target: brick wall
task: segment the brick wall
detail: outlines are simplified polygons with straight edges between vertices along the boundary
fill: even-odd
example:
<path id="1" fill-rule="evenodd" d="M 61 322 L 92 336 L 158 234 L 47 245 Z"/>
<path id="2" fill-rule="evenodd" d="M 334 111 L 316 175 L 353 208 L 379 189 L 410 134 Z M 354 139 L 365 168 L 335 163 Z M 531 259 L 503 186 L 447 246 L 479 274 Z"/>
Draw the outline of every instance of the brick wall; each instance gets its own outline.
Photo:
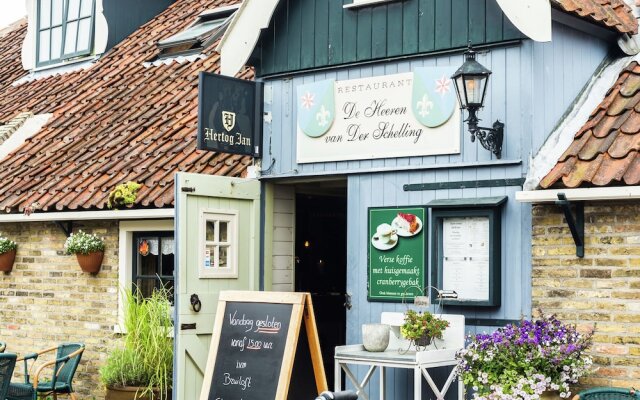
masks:
<path id="1" fill-rule="evenodd" d="M 583 382 L 589 386 L 640 386 L 640 202 L 614 203 L 585 203 L 585 258 L 575 257 L 575 247 L 568 227 L 559 208 L 551 205 L 537 205 L 533 207 L 532 290 L 534 314 L 538 308 L 547 313 L 556 313 L 563 321 L 576 323 L 583 329 L 596 324 L 592 351 L 597 371 Z"/>
<path id="2" fill-rule="evenodd" d="M 104 362 L 113 341 L 113 327 L 117 322 L 118 260 L 118 222 L 102 222 L 74 223 L 74 231 L 80 229 L 97 234 L 105 239 L 105 256 L 101 270 L 96 276 L 82 273 L 74 256 L 66 256 L 63 249 L 66 238 L 62 230 L 52 222 L 0 224 L 0 236 L 6 236 L 19 244 L 13 271 L 0 277 L 0 340 L 7 342 L 7 352 L 25 353 L 39 350 L 64 342 L 83 342 L 87 346 L 74 380 L 74 387 L 82 399 L 103 399 L 104 395 L 99 379 L 98 367 Z M 22 365 L 18 365 L 14 379 L 22 379 L 21 371 Z"/>

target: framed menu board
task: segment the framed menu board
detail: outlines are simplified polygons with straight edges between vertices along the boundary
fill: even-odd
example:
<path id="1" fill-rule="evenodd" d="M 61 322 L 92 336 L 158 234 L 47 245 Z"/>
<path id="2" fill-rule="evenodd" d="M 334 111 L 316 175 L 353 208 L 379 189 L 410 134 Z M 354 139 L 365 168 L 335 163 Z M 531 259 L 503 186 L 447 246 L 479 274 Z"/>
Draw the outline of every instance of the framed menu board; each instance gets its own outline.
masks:
<path id="1" fill-rule="evenodd" d="M 222 291 L 220 295 L 212 340 L 200 400 L 250 399 L 283 399 L 312 398 L 327 388 L 311 299 L 309 293 L 261 292 Z"/>
<path id="2" fill-rule="evenodd" d="M 408 206 L 389 208 L 368 208 L 368 301 L 399 302 L 411 300 L 417 295 L 423 295 L 426 279 L 426 228 L 427 224 L 425 208 Z"/>
<path id="3" fill-rule="evenodd" d="M 450 305 L 483 306 L 495 307 L 501 304 L 501 210 L 500 206 L 507 198 L 498 198 L 478 199 L 470 204 L 461 201 L 429 203 L 432 209 L 432 285 L 446 291 L 456 291 L 457 298 L 443 300 L 441 304 Z"/>

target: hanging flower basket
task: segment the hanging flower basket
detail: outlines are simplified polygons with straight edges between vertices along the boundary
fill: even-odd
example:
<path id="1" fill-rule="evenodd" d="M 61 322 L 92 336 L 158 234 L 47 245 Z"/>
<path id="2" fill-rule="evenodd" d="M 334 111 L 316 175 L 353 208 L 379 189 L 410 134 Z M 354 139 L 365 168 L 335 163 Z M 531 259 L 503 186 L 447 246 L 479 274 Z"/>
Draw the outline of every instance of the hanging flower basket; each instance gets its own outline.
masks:
<path id="1" fill-rule="evenodd" d="M 92 274 L 97 274 L 99 271 L 103 260 L 104 252 L 102 251 L 98 251 L 87 254 L 83 254 L 77 253 L 76 256 L 81 269 L 84 272 Z"/>
<path id="2" fill-rule="evenodd" d="M 68 254 L 75 254 L 82 271 L 87 273 L 96 274 L 99 272 L 102 262 L 104 254 L 104 242 L 94 234 L 88 234 L 80 230 L 78 233 L 72 234 L 68 237 L 65 243 L 65 249 Z"/>
<path id="3" fill-rule="evenodd" d="M 12 270 L 15 259 L 17 246 L 16 243 L 6 238 L 0 237 L 0 272 L 11 272 Z"/>

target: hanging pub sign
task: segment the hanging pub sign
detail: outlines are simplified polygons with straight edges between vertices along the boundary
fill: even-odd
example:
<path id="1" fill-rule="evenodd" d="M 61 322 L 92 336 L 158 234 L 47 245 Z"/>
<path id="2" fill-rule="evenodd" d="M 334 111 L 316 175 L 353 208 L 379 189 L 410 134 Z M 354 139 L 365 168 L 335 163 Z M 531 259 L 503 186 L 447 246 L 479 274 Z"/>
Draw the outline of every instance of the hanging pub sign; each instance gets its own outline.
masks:
<path id="1" fill-rule="evenodd" d="M 455 72 L 455 67 L 418 67 L 412 72 L 341 81 L 327 80 L 304 84 L 297 86 L 297 163 L 303 163 L 448 154 L 460 153 L 461 119 L 458 103 L 453 84 L 449 77 Z"/>
<path id="2" fill-rule="evenodd" d="M 198 133 L 198 149 L 218 152 L 247 155 L 260 158 L 260 152 L 262 136 L 262 83 L 233 78 L 215 74 L 201 72 L 199 78 Z"/>
<path id="3" fill-rule="evenodd" d="M 425 235 L 426 213 L 423 207 L 399 207 L 394 208 L 368 208 L 368 258 L 369 262 L 368 271 L 368 301 L 391 302 L 395 301 L 399 302 L 413 300 L 415 296 L 424 294 L 424 289 L 426 280 L 425 271 Z"/>

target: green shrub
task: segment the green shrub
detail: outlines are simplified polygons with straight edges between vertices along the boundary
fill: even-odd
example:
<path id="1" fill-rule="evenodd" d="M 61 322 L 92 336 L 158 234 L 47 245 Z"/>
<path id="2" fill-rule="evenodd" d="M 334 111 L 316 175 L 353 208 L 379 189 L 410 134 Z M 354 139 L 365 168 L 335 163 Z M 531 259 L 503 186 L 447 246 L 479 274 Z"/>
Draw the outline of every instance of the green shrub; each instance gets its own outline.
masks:
<path id="1" fill-rule="evenodd" d="M 94 234 L 89 234 L 80 230 L 76 234 L 72 233 L 67 239 L 65 243 L 65 251 L 69 254 L 87 254 L 98 251 L 104 251 L 104 241 Z"/>
<path id="2" fill-rule="evenodd" d="M 122 342 L 109 356 L 105 365 L 100 369 L 101 381 L 106 387 L 127 386 L 139 386 L 144 388 L 139 392 L 138 396 L 152 395 L 155 388 L 160 394 L 161 399 L 172 386 L 173 360 L 173 340 L 168 336 L 172 332 L 171 309 L 167 289 L 155 290 L 151 297 L 146 298 L 127 290 L 125 297 L 125 316 L 124 327 L 126 332 Z"/>
<path id="3" fill-rule="evenodd" d="M 9 239 L 4 237 L 0 237 L 0 254 L 3 254 L 13 250 L 17 250 L 17 244 L 13 241 Z"/>

